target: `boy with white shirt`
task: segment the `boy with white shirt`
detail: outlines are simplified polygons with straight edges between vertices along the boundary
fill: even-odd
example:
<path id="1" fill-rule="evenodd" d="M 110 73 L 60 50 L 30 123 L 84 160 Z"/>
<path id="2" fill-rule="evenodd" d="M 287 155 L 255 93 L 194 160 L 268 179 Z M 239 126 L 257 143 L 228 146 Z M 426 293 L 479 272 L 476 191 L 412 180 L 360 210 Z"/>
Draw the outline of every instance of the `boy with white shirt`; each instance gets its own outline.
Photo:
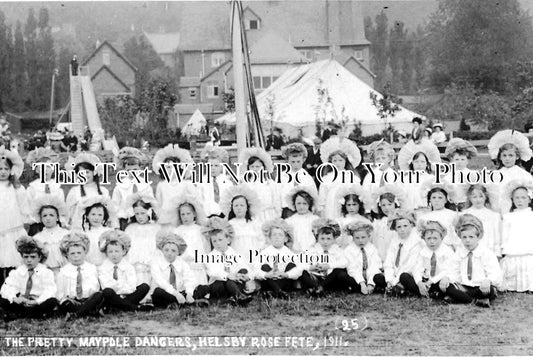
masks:
<path id="1" fill-rule="evenodd" d="M 483 226 L 481 221 L 476 217 L 470 214 L 464 214 L 459 219 L 456 225 L 456 230 L 463 244 L 455 253 L 451 271 L 448 277 L 443 278 L 440 283 L 440 288 L 454 301 L 461 303 L 471 303 L 473 300 L 477 306 L 486 307 L 490 307 L 490 301 L 496 299 L 496 289 L 502 285 L 502 272 L 497 258 L 494 252 L 479 243 L 483 236 Z"/>
<path id="2" fill-rule="evenodd" d="M 57 290 L 53 272 L 44 265 L 42 263 L 46 260 L 48 253 L 43 245 L 39 242 L 30 237 L 21 237 L 16 242 L 17 251 L 20 253 L 24 264 L 16 269 L 11 271 L 0 290 L 0 314 L 6 321 L 21 317 L 41 318 L 52 314 L 58 303 L 54 296 Z"/>
<path id="3" fill-rule="evenodd" d="M 347 270 L 348 274 L 353 281 L 351 285 L 353 292 L 359 292 L 365 295 L 373 293 L 375 286 L 374 277 L 381 273 L 382 263 L 378 250 L 371 242 L 373 230 L 372 224 L 359 221 L 355 221 L 347 224 L 344 228 L 348 236 L 352 237 L 352 242 L 343 249 L 348 260 L 348 266 Z"/>
<path id="4" fill-rule="evenodd" d="M 395 296 L 402 296 L 405 292 L 405 288 L 400 282 L 400 277 L 402 273 L 411 273 L 415 270 L 416 260 L 420 251 L 423 247 L 423 243 L 415 229 L 416 220 L 413 212 L 404 210 L 398 210 L 391 221 L 391 230 L 396 231 L 397 235 L 392 238 L 387 252 L 384 264 L 384 274 L 379 274 L 374 277 L 376 288 L 383 289 L 387 292 Z"/>
<path id="5" fill-rule="evenodd" d="M 261 281 L 262 289 L 266 291 L 272 291 L 275 297 L 282 298 L 288 298 L 286 291 L 291 291 L 295 286 L 295 282 L 302 274 L 303 267 L 290 262 L 278 261 L 276 257 L 284 257 L 288 259 L 296 254 L 286 246 L 294 240 L 293 236 L 292 227 L 281 218 L 277 218 L 267 222 L 263 226 L 263 233 L 269 240 L 271 244 L 261 251 L 260 255 L 264 263 L 258 258 L 258 263 L 255 264 L 255 269 L 254 274 L 255 278 Z"/>
<path id="6" fill-rule="evenodd" d="M 168 307 L 175 308 L 186 303 L 190 304 L 194 302 L 194 291 L 197 284 L 192 271 L 189 266 L 181 257 L 187 246 L 183 238 L 170 231 L 159 231 L 156 236 L 156 242 L 157 248 L 163 253 L 153 259 L 151 266 L 152 279 L 156 286 L 152 296 L 152 302 L 157 307 Z"/>
<path id="7" fill-rule="evenodd" d="M 446 276 L 453 259 L 454 252 L 448 245 L 442 244 L 443 240 L 446 235 L 446 229 L 442 224 L 436 221 L 428 221 L 420 223 L 419 230 L 420 234 L 426 245 L 421 251 L 417 259 L 415 268 L 412 274 L 408 273 L 402 273 L 400 277 L 401 284 L 411 293 L 417 295 L 434 298 L 443 298 L 444 296 L 439 287 L 440 280 Z"/>
<path id="8" fill-rule="evenodd" d="M 61 252 L 69 262 L 61 268 L 57 277 L 57 297 L 60 303 L 60 311 L 68 314 L 67 319 L 71 317 L 80 317 L 90 315 L 98 316 L 103 303 L 103 295 L 100 289 L 97 270 L 96 266 L 90 263 L 85 261 L 86 256 L 90 245 L 89 239 L 84 233 L 78 232 L 72 232 L 62 238 L 60 246 Z"/>
<path id="9" fill-rule="evenodd" d="M 135 269 L 124 257 L 127 253 L 131 245 L 130 237 L 121 231 L 115 230 L 103 233 L 99 240 L 103 243 L 101 249 L 102 253 L 106 254 L 106 258 L 98 268 L 99 278 L 104 298 L 104 306 L 108 308 L 114 308 L 125 311 L 144 310 L 148 310 L 147 305 L 139 306 L 139 302 L 148 294 L 150 287 L 147 283 L 143 283 L 137 286 L 137 279 Z"/>
<path id="10" fill-rule="evenodd" d="M 325 218 L 319 218 L 313 222 L 313 231 L 318 242 L 310 248 L 304 253 L 309 257 L 313 256 L 318 257 L 319 262 L 315 264 L 308 264 L 301 278 L 302 286 L 307 289 L 308 294 L 313 295 L 322 295 L 325 290 L 348 290 L 352 281 L 348 275 L 346 269 L 348 262 L 343 250 L 334 242 L 340 235 L 340 226 L 334 220 Z"/>

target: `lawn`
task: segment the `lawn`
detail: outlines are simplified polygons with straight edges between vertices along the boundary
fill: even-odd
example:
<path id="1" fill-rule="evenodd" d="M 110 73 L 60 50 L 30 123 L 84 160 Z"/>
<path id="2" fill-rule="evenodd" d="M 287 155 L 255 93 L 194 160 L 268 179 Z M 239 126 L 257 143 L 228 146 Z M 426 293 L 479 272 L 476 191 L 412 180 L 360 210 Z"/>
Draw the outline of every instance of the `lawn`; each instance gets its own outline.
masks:
<path id="1" fill-rule="evenodd" d="M 178 310 L 160 310 L 151 312 L 121 313 L 98 318 L 88 318 L 66 322 L 60 318 L 43 321 L 27 320 L 9 322 L 0 328 L 1 336 L 60 336 L 74 338 L 72 347 L 6 347 L 6 339 L 2 339 L 2 352 L 9 355 L 84 354 L 297 354 L 344 355 L 521 355 L 530 354 L 533 349 L 533 294 L 501 294 L 489 310 L 469 305 L 449 305 L 425 299 L 411 298 L 400 299 L 375 295 L 368 297 L 357 295 L 331 295 L 325 298 L 312 299 L 298 295 L 289 301 L 255 299 L 246 309 L 215 303 L 208 308 L 188 307 Z M 188 336 L 192 347 L 135 347 L 135 336 Z M 79 336 L 118 336 L 114 341 L 124 342 L 124 336 L 130 337 L 130 347 L 82 347 Z M 247 337 L 235 347 L 224 347 L 225 337 Z M 187 343 L 185 338 L 180 340 L 173 338 L 174 344 Z M 302 340 L 289 337 L 310 337 L 301 345 Z M 353 327 L 352 331 L 343 331 L 343 326 Z M 253 337 L 273 337 L 263 341 Z M 328 338 L 328 346 L 324 348 L 324 337 Z M 259 342 L 266 343 L 265 347 L 256 347 Z M 268 347 L 269 343 L 277 343 L 278 347 Z M 199 337 L 218 337 L 218 340 Z M 331 347 L 336 342 L 339 346 Z M 305 346 L 309 342 L 312 347 Z"/>

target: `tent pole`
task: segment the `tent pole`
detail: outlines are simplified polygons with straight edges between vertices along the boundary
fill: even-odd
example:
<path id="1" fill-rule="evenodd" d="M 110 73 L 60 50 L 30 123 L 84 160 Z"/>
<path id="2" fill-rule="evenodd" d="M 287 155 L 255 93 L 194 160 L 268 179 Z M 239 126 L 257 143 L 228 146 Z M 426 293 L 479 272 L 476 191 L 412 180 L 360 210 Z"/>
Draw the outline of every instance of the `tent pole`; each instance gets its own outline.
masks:
<path id="1" fill-rule="evenodd" d="M 235 93 L 234 91 L 235 104 L 236 126 L 237 152 L 239 155 L 242 150 L 246 148 L 246 110 L 244 84 L 243 61 L 243 54 L 241 32 L 241 15 L 239 10 L 238 1 L 232 1 L 232 49 L 233 59 L 234 81 Z"/>

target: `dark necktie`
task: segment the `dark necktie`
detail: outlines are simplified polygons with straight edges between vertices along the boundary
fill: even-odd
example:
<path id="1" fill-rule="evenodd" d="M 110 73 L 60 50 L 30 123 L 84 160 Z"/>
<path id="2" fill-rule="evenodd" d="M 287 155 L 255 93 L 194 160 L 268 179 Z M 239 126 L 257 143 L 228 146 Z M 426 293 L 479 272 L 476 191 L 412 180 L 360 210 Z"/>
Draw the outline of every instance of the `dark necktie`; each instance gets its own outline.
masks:
<path id="1" fill-rule="evenodd" d="M 82 298 L 83 293 L 82 282 L 82 278 L 81 267 L 78 267 L 77 270 L 78 274 L 77 272 L 76 289 L 76 295 L 78 299 Z"/>
<path id="2" fill-rule="evenodd" d="M 31 291 L 33 284 L 33 282 L 32 277 L 34 273 L 34 269 L 28 269 L 28 280 L 27 280 L 25 292 L 24 296 L 27 300 L 30 296 Z"/>
<path id="3" fill-rule="evenodd" d="M 472 258 L 473 254 L 471 250 L 468 254 L 467 272 L 468 279 L 471 280 L 472 278 L 472 270 L 473 272 L 472 263 Z"/>
<path id="4" fill-rule="evenodd" d="M 118 266 L 116 265 L 114 265 L 113 272 L 113 278 L 114 280 L 118 280 Z"/>
<path id="5" fill-rule="evenodd" d="M 214 199 L 216 203 L 219 203 L 220 199 L 220 189 L 218 184 L 217 179 L 218 178 L 214 177 L 213 185 L 214 191 Z"/>
<path id="6" fill-rule="evenodd" d="M 45 187 L 44 191 L 46 194 L 50 194 L 51 193 L 49 184 L 47 183 L 45 183 Z"/>
<path id="7" fill-rule="evenodd" d="M 176 289 L 176 276 L 174 266 L 171 264 L 169 265 L 170 269 L 169 281 L 173 288 Z"/>
<path id="8" fill-rule="evenodd" d="M 400 243 L 399 246 L 396 257 L 395 262 L 395 266 L 398 267 L 400 263 L 401 254 L 402 246 L 403 248 L 403 243 Z"/>
<path id="9" fill-rule="evenodd" d="M 430 272 L 430 276 L 433 277 L 435 276 L 436 272 L 437 259 L 436 254 L 434 251 L 433 253 L 430 260 L 430 267 L 431 265 Z"/>
<path id="10" fill-rule="evenodd" d="M 363 277 L 365 281 L 367 281 L 367 277 L 368 261 L 367 255 L 365 250 L 363 246 L 361 249 L 363 261 L 363 267 L 362 265 L 363 273 Z"/>
<path id="11" fill-rule="evenodd" d="M 276 261 L 274 261 L 273 266 L 273 272 L 277 272 L 279 268 L 278 267 L 278 262 Z"/>

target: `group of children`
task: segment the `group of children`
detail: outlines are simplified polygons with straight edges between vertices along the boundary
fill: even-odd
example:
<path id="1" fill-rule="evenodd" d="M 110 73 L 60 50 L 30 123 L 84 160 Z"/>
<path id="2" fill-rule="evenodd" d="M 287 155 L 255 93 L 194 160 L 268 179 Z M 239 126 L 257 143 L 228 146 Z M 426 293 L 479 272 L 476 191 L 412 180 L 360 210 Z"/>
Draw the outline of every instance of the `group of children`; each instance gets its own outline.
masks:
<path id="1" fill-rule="evenodd" d="M 532 157 L 528 139 L 517 131 L 498 132 L 489 143 L 489 152 L 505 181 L 499 184 L 450 184 L 457 178 L 444 176 L 441 183 L 435 183 L 434 164 L 441 160 L 438 150 L 430 140 L 410 141 L 403 146 L 397 156 L 390 144 L 382 140 L 366 147 L 368 157 L 376 166 L 372 177 L 361 170 L 361 152 L 354 142 L 339 136 L 333 136 L 323 143 L 320 149 L 323 162 L 331 164 L 320 186 L 303 168 L 308 150 L 300 143 L 289 144 L 282 150 L 291 172 L 281 174 L 283 183 L 276 183 L 266 174 L 273 171 L 272 158 L 260 147 L 242 150 L 237 160 L 247 169 L 267 178 L 263 183 L 236 183 L 224 172 L 222 164 L 230 162 L 228 153 L 220 147 L 211 147 L 201 155 L 211 166 L 211 181 L 193 184 L 191 170 L 184 170 L 184 181 L 175 176 L 159 181 L 154 194 L 151 186 L 128 177 L 114 187 L 112 194 L 100 185 L 99 157 L 83 152 L 68 161 L 65 168 L 88 178 L 85 184 L 72 186 L 66 195 L 51 173 L 30 183 L 26 189 L 18 181 L 25 164 L 16 152 L 0 149 L 0 195 L 4 198 L 0 210 L 0 265 L 4 281 L 0 291 L 0 310 L 5 319 L 27 316 L 40 317 L 63 313 L 72 317 L 101 314 L 114 310 L 132 311 L 189 304 L 208 305 L 212 299 L 226 299 L 230 304 L 247 305 L 258 292 L 277 298 L 287 298 L 292 291 L 300 290 L 312 296 L 320 296 L 333 289 L 364 294 L 381 293 L 424 296 L 445 301 L 489 306 L 498 291 L 533 292 L 533 244 L 527 237 L 527 222 L 533 218 L 531 207 L 533 177 L 518 165 Z M 456 175 L 472 172 L 467 165 L 477 153 L 474 145 L 456 137 L 448 143 L 445 155 L 456 167 Z M 175 145 L 170 145 L 157 151 L 152 162 L 153 171 L 164 177 L 163 166 L 172 171 L 173 165 L 192 163 L 191 154 Z M 139 170 L 146 164 L 146 156 L 136 148 L 124 147 L 115 156 L 118 169 Z M 384 176 L 397 170 L 420 172 L 421 181 L 394 185 L 385 183 Z M 40 148 L 28 153 L 25 163 L 57 162 L 57 155 L 50 149 Z M 350 173 L 350 182 L 340 180 L 340 170 Z M 299 183 L 287 179 L 298 175 Z"/>

